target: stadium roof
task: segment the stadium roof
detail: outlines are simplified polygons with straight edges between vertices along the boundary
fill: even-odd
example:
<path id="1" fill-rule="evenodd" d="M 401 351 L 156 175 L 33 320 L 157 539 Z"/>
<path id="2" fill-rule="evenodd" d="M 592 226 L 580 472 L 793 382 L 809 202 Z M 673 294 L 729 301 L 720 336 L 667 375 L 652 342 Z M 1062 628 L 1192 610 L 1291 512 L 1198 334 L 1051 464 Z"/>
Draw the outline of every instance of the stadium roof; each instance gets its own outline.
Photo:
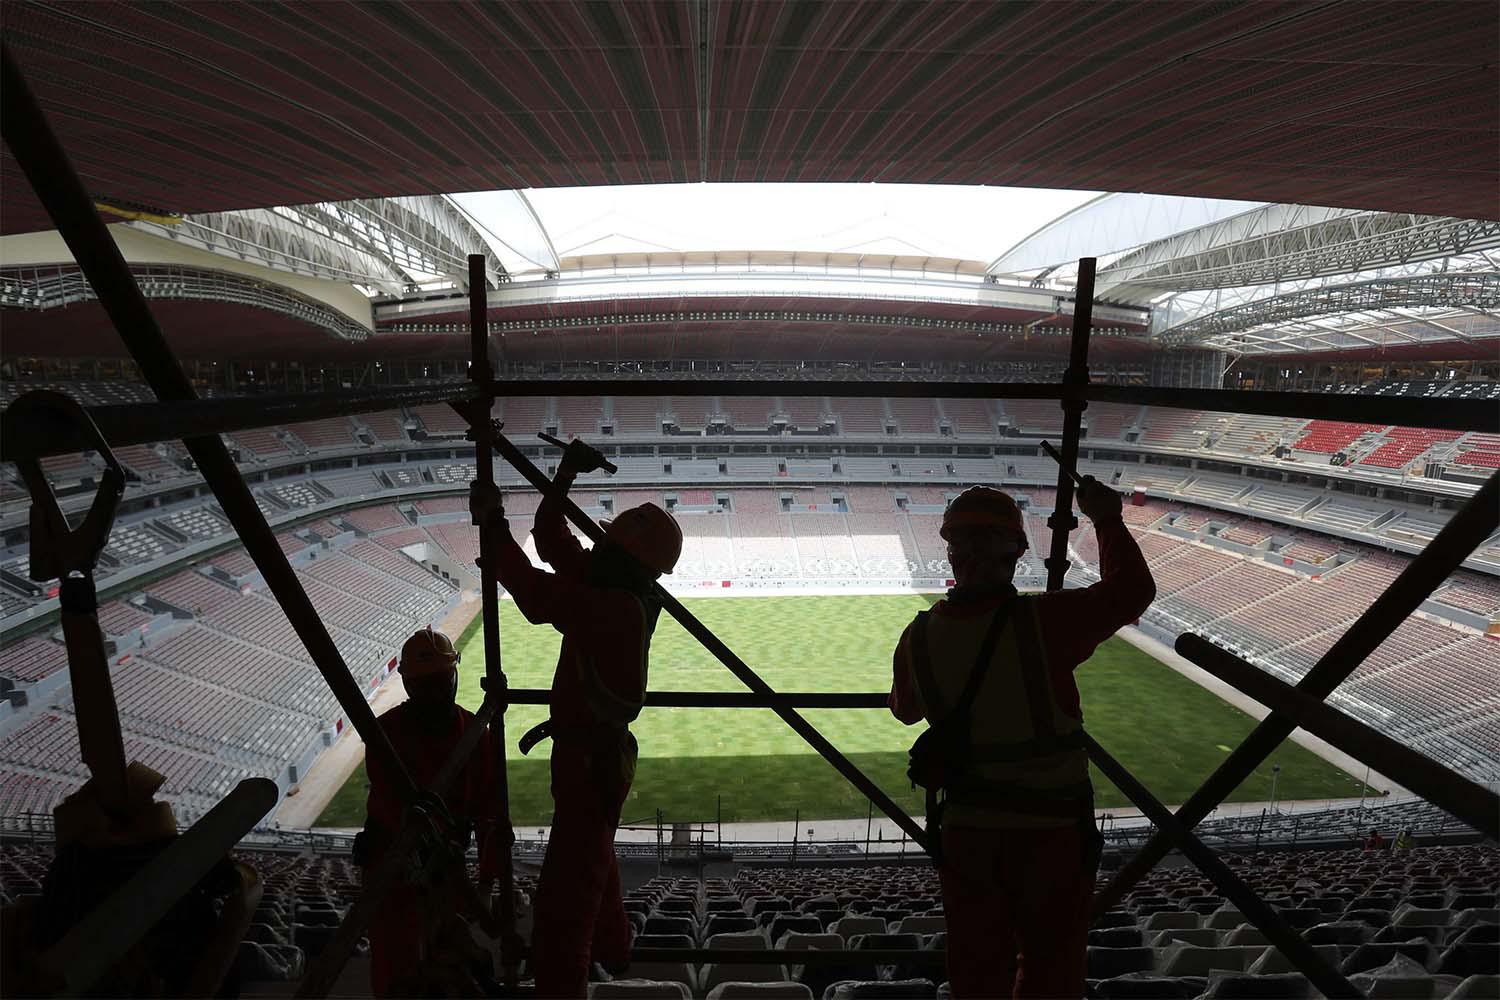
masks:
<path id="1" fill-rule="evenodd" d="M 1255 3 L 821 3 L 727 1 L 677 4 L 296 4 L 277 7 L 226 4 L 6 4 L 3 33 L 95 197 L 123 207 L 182 213 L 483 189 L 702 180 L 943 182 L 1138 191 L 1493 218 L 1499 215 L 1500 7 L 1492 2 Z M 0 162 L 0 229 L 11 232 L 50 228 L 8 154 Z"/>

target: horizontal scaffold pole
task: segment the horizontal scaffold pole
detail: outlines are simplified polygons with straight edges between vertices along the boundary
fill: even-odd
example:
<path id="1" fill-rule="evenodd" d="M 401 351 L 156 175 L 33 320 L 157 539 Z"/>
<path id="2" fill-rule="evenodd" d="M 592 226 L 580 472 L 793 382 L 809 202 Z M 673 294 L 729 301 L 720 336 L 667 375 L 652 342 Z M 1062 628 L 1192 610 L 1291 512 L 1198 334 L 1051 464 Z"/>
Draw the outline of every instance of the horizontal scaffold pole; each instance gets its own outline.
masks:
<path id="1" fill-rule="evenodd" d="M 655 691 L 646 693 L 645 708 L 683 707 L 714 708 L 878 709 L 888 709 L 888 693 L 880 692 L 860 693 L 828 692 L 784 692 L 769 694 L 749 692 L 675 691 Z M 549 705 L 551 700 L 551 691 L 544 689 L 510 689 L 505 698 L 510 704 Z"/>
<path id="2" fill-rule="evenodd" d="M 1243 693 L 1283 715 L 1301 727 L 1362 762 L 1493 839 L 1500 839 L 1500 796 L 1439 763 L 1271 675 L 1194 633 L 1183 633 L 1174 646 L 1180 655 Z"/>
<path id="3" fill-rule="evenodd" d="M 467 382 L 400 388 L 226 397 L 150 403 L 98 405 L 85 408 L 112 446 L 119 447 L 182 438 L 187 431 L 198 435 L 223 433 L 412 406 L 482 398 L 481 390 Z M 0 452 L 9 460 L 77 452 L 89 448 L 89 442 L 71 425 L 25 426 L 9 420 L 0 425 Z"/>
<path id="4" fill-rule="evenodd" d="M 180 438 L 187 427 L 202 433 L 225 433 L 333 416 L 476 398 L 480 390 L 468 382 L 429 386 L 95 406 L 86 408 L 112 446 L 123 446 Z M 1089 383 L 1081 392 L 1090 401 L 1291 417 L 1327 419 L 1459 431 L 1495 431 L 1497 426 L 1492 403 L 1468 400 L 1342 395 L 1295 392 L 1165 388 Z M 489 388 L 498 396 L 747 396 L 818 397 L 1023 399 L 1060 400 L 1071 394 L 1059 383 L 959 381 L 801 381 L 581 379 L 495 380 Z M 33 427 L 0 423 L 0 453 L 13 460 L 82 451 L 88 444 L 71 428 Z"/>
<path id="5" fill-rule="evenodd" d="M 899 826 L 919 845 L 926 847 L 925 830 L 811 724 L 793 708 L 773 703 L 771 709 L 853 785 Z M 654 587 L 664 610 L 755 694 L 772 698 L 778 693 L 658 582 Z M 564 515 L 597 545 L 604 537 L 604 532 L 577 504 L 556 489 L 550 479 L 503 434 L 495 433 L 493 439 L 496 452 L 514 467 L 543 495 L 559 498 Z M 455 407 L 464 416 L 463 407 Z"/>

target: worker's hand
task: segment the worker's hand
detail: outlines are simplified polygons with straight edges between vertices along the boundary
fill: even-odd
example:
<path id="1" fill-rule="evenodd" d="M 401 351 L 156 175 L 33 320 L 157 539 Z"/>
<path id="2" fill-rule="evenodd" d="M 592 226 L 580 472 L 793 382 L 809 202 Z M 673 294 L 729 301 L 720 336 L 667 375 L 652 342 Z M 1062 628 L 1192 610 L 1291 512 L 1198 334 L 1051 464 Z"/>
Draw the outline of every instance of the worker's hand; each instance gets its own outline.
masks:
<path id="1" fill-rule="evenodd" d="M 573 439 L 566 447 L 559 466 L 559 474 L 565 471 L 576 475 L 591 472 L 604 468 L 606 460 L 601 452 L 579 439 Z"/>
<path id="2" fill-rule="evenodd" d="M 1094 522 L 1112 520 L 1121 518 L 1123 504 L 1120 495 L 1091 476 L 1085 476 L 1081 485 L 1077 492 L 1077 502 L 1079 510 Z"/>

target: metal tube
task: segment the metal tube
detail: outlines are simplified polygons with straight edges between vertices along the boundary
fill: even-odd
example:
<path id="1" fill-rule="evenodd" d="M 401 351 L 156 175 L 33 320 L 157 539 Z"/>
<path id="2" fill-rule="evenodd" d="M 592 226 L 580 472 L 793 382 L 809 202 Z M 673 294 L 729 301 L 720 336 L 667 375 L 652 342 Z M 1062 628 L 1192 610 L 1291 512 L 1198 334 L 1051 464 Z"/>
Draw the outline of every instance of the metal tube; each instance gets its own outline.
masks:
<path id="1" fill-rule="evenodd" d="M 813 692 L 764 694 L 748 692 L 679 691 L 653 691 L 646 694 L 645 707 L 745 708 L 858 709 L 887 709 L 889 695 L 885 692 L 854 693 L 834 692 Z M 552 694 L 549 689 L 508 689 L 505 694 L 507 703 L 514 705 L 550 705 Z"/>
<path id="2" fill-rule="evenodd" d="M 420 830 L 417 824 L 407 819 L 380 861 L 364 880 L 362 893 L 346 913 L 334 937 L 307 969 L 294 994 L 298 997 L 322 997 L 327 995 L 389 892 L 409 867 L 409 855 L 418 842 Z M 466 728 L 426 791 L 441 798 L 477 747 L 480 737 L 504 703 L 487 695 L 476 713 L 476 724 Z"/>
<path id="3" fill-rule="evenodd" d="M 66 993 L 80 993 L 92 985 L 165 916 L 180 898 L 204 877 L 276 804 L 279 792 L 274 782 L 260 777 L 244 779 L 167 848 L 153 858 L 73 926 L 66 934 L 40 957 L 42 967 L 64 979 Z"/>
<path id="4" fill-rule="evenodd" d="M 788 951 L 769 949 L 752 951 L 735 949 L 734 948 L 635 948 L 630 955 L 633 963 L 710 963 L 772 965 L 889 964 L 913 964 L 941 966 L 945 960 L 944 951 L 897 949 L 852 950 L 843 948 Z"/>
<path id="5" fill-rule="evenodd" d="M 924 831 L 911 817 L 793 708 L 773 703 L 772 710 L 837 770 L 925 849 L 926 844 Z M 656 591 L 664 609 L 754 693 L 770 698 L 777 693 L 709 629 L 658 583 Z M 603 530 L 565 494 L 560 495 L 549 479 L 501 433 L 494 436 L 496 450 L 511 464 L 543 495 L 557 498 L 566 517 L 596 544 L 604 538 Z"/>
<path id="6" fill-rule="evenodd" d="M 446 383 L 386 389 L 264 395 L 93 406 L 84 408 L 101 429 L 107 441 L 116 447 L 181 438 L 185 427 L 202 436 L 331 417 L 473 398 L 480 391 L 469 383 Z M 6 420 L 0 427 L 0 451 L 10 460 L 78 452 L 93 447 L 87 436 L 74 427 Z"/>
<path id="7" fill-rule="evenodd" d="M 514 992 L 519 961 L 510 961 L 516 947 L 513 875 L 510 846 L 514 838 L 510 817 L 504 712 L 507 682 L 502 663 L 498 586 L 495 568 L 498 564 L 496 530 L 505 530 L 490 517 L 480 516 L 475 519 L 479 531 L 482 620 L 485 655 L 483 686 L 487 697 L 495 700 L 499 707 L 490 725 L 494 736 L 495 764 L 495 791 L 504 828 L 500 832 L 505 842 L 505 857 L 499 873 L 499 922 L 507 992 Z M 481 387 L 489 385 L 492 374 L 488 353 L 486 278 L 486 258 L 482 253 L 468 256 L 471 330 L 471 380 Z M 493 399 L 487 393 L 469 403 L 470 434 L 476 443 L 476 489 L 499 500 L 494 478 L 493 425 L 489 416 Z"/>
<path id="8" fill-rule="evenodd" d="M 1069 365 L 1063 376 L 1064 395 L 1060 403 L 1065 413 L 1054 510 L 1047 523 L 1052 530 L 1050 553 L 1043 561 L 1048 571 L 1047 591 L 1061 590 L 1071 562 L 1067 558 L 1068 535 L 1079 523 L 1072 511 L 1075 473 L 1081 433 L 1081 416 L 1088 403 L 1080 394 L 1089 382 L 1088 357 L 1096 263 L 1096 258 L 1084 257 L 1079 260 Z"/>
<path id="9" fill-rule="evenodd" d="M 1081 392 L 1091 402 L 1109 402 L 1241 413 L 1340 420 L 1455 430 L 1493 430 L 1495 422 L 1492 404 L 1463 400 L 1326 394 L 1322 393 L 1124 386 L 1090 383 Z M 506 396 L 728 396 L 759 396 L 771 393 L 785 397 L 823 396 L 865 398 L 1061 399 L 1066 391 L 1055 382 L 823 380 L 653 379 L 621 379 L 604 382 L 608 391 L 601 394 L 601 381 L 596 379 L 499 379 L 493 387 L 496 394 Z"/>
<path id="10" fill-rule="evenodd" d="M 0 131 L 22 169 L 146 379 L 161 400 L 190 401 L 196 397 L 119 250 L 50 127 L 9 50 L 0 43 Z M 220 438 L 216 436 L 189 436 L 183 441 L 305 647 L 363 740 L 389 770 L 403 799 L 410 799 L 414 786 L 356 683 Z"/>
<path id="11" fill-rule="evenodd" d="M 111 444 L 119 446 L 176 439 L 185 427 L 216 434 L 323 417 L 474 398 L 475 388 L 466 384 L 364 391 L 257 396 L 86 407 Z M 1267 391 L 1183 389 L 1089 383 L 1081 393 L 1089 401 L 1350 421 L 1468 431 L 1494 430 L 1493 408 L 1484 402 L 1449 399 L 1426 399 Z M 817 381 L 774 381 L 774 393 L 786 397 L 819 396 L 893 398 L 1061 399 L 1066 391 L 1056 383 L 961 381 Z M 607 382 L 609 396 L 726 396 L 765 395 L 771 388 L 766 381 L 708 379 L 650 380 L 619 379 Z M 71 429 L 55 430 L 8 422 L 0 425 L 0 454 L 17 459 L 83 451 L 87 442 Z M 569 379 L 493 380 L 489 389 L 500 396 L 600 396 L 601 381 Z"/>
<path id="12" fill-rule="evenodd" d="M 1298 692 L 1323 700 L 1359 666 L 1463 561 L 1482 542 L 1500 527 L 1500 472 L 1495 473 L 1459 511 L 1296 685 Z M 1177 819 L 1190 829 L 1207 815 L 1297 728 L 1295 722 L 1274 709 L 1176 812 Z M 1119 870 L 1106 888 L 1095 896 L 1094 913 L 1099 914 L 1113 907 L 1133 885 L 1159 862 L 1170 848 L 1170 841 L 1159 833 Z"/>
<path id="13" fill-rule="evenodd" d="M 1085 741 L 1091 761 L 1160 829 L 1158 836 L 1170 839 L 1204 874 L 1209 876 L 1222 891 L 1309 980 L 1324 997 L 1362 998 L 1363 994 L 1330 965 L 1276 912 L 1121 764 L 1086 733 Z"/>
<path id="14" fill-rule="evenodd" d="M 1185 633 L 1176 639 L 1177 652 L 1209 673 L 1288 718 L 1292 722 L 1372 767 L 1472 826 L 1491 839 L 1500 839 L 1500 796 L 1333 707 L 1280 680 L 1194 634 Z"/>

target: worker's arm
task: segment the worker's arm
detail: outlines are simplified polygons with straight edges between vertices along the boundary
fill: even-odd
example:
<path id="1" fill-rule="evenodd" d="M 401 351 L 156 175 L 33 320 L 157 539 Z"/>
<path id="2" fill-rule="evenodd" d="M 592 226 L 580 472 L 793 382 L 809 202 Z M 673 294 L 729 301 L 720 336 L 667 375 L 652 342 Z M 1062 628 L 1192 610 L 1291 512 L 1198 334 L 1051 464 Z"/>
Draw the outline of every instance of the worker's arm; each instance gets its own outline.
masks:
<path id="1" fill-rule="evenodd" d="M 894 717 L 907 725 L 915 724 L 924 718 L 924 712 L 919 702 L 914 686 L 910 652 L 911 630 L 909 625 L 901 636 L 893 656 L 893 676 L 891 692 L 888 698 L 888 706 Z"/>
<path id="2" fill-rule="evenodd" d="M 539 557 L 561 573 L 582 575 L 586 559 L 585 550 L 575 536 L 568 530 L 564 513 L 564 498 L 578 475 L 604 468 L 605 458 L 600 452 L 577 438 L 567 445 L 553 480 L 554 490 L 543 497 L 534 521 L 533 536 Z"/>
<path id="3" fill-rule="evenodd" d="M 578 539 L 568 530 L 564 513 L 564 499 L 577 474 L 565 455 L 553 480 L 554 491 L 544 496 L 536 512 L 532 534 L 539 557 L 561 573 L 571 574 L 580 573 L 584 550 Z"/>
<path id="4" fill-rule="evenodd" d="M 493 543 L 497 554 L 496 578 L 512 597 L 524 617 L 533 624 L 552 624 L 560 631 L 567 631 L 586 611 L 586 601 L 577 593 L 584 588 L 575 577 L 551 573 L 534 566 L 510 532 L 502 518 Z"/>
<path id="5" fill-rule="evenodd" d="M 1100 581 L 1087 588 L 1049 593 L 1040 599 L 1038 611 L 1049 662 L 1053 669 L 1071 671 L 1087 659 L 1098 645 L 1122 627 L 1137 620 L 1155 598 L 1155 584 L 1142 552 L 1121 518 L 1122 505 L 1118 494 L 1089 477 L 1079 495 L 1079 509 L 1093 521 L 1100 552 Z"/>

